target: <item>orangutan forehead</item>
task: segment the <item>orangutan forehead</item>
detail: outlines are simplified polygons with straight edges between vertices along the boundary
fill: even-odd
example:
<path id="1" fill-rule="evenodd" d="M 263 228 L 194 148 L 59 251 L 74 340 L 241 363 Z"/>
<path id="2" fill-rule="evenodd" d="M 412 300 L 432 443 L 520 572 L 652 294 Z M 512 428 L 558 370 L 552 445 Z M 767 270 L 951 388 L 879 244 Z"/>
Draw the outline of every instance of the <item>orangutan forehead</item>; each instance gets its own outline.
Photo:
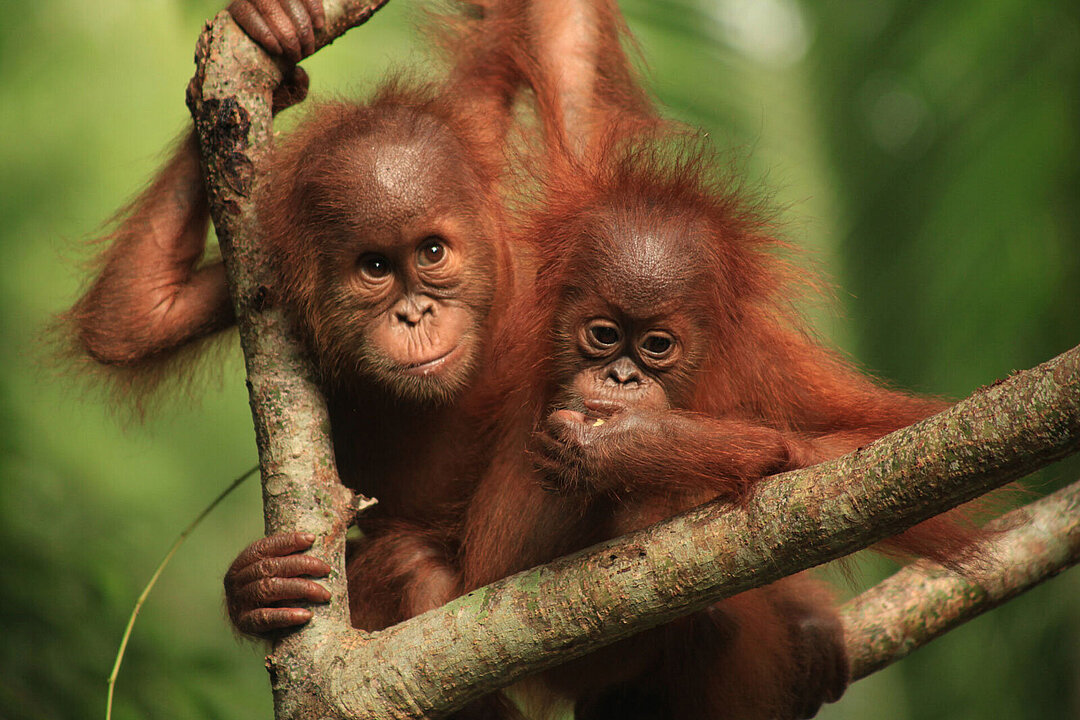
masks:
<path id="1" fill-rule="evenodd" d="M 359 221 L 400 226 L 418 218 L 464 211 L 475 206 L 474 200 L 478 191 L 476 177 L 463 155 L 462 148 L 447 130 L 403 134 L 377 131 L 344 144 L 334 158 L 327 161 L 334 165 L 324 173 L 325 193 L 351 217 Z"/>
<path id="2" fill-rule="evenodd" d="M 615 213 L 598 227 L 597 252 L 592 262 L 593 277 L 598 290 L 610 302 L 629 314 L 645 316 L 655 312 L 658 306 L 689 297 L 700 288 L 702 275 L 706 268 L 707 262 L 703 246 L 705 236 L 701 224 L 664 213 Z"/>

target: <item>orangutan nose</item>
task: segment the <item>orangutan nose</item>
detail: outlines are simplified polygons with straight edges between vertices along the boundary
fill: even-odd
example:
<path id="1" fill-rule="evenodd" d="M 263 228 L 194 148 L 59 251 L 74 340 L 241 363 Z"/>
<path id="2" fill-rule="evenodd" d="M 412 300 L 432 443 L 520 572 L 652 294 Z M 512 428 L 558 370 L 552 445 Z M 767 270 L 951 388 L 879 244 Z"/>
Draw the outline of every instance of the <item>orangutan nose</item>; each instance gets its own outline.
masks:
<path id="1" fill-rule="evenodd" d="M 608 366 L 607 371 L 607 379 L 612 381 L 619 385 L 641 384 L 642 380 L 642 375 L 636 364 L 629 358 L 624 356 L 619 358 Z"/>
<path id="2" fill-rule="evenodd" d="M 398 302 L 393 311 L 395 319 L 399 322 L 409 327 L 414 327 L 419 324 L 425 315 L 434 314 L 434 301 L 428 297 L 409 295 Z"/>

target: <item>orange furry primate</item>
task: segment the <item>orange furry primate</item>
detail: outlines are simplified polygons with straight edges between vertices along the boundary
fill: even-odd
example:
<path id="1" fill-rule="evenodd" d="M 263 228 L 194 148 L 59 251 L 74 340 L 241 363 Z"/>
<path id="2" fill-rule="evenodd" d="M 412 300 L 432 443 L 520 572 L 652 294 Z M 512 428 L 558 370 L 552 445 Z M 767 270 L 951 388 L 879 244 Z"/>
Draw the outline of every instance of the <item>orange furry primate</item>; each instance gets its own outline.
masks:
<path id="1" fill-rule="evenodd" d="M 551 69 L 559 37 L 532 36 L 533 57 L 523 65 L 536 94 L 547 142 L 533 167 L 540 171 L 541 200 L 525 212 L 515 244 L 531 248 L 541 260 L 535 293 L 517 295 L 501 327 L 490 377 L 467 398 L 474 430 L 494 443 L 487 464 L 477 463 L 476 489 L 453 536 L 440 542 L 437 523 L 427 526 L 433 534 L 383 534 L 382 549 L 352 557 L 349 587 L 367 587 L 390 577 L 402 616 L 521 570 L 651 523 L 707 500 L 742 501 L 762 477 L 834 457 L 941 409 L 942 403 L 885 389 L 810 338 L 789 305 L 804 284 L 779 255 L 780 245 L 702 144 L 656 117 L 645 104 L 618 45 L 618 16 L 610 3 L 579 3 L 600 31 L 594 76 L 576 75 L 575 96 Z M 666 717 L 805 718 L 842 693 L 848 678 L 840 627 L 826 589 L 804 574 L 711 605 L 703 611 L 544 674 L 542 681 L 559 694 L 571 697 L 581 718 Z M 951 519 L 935 519 L 892 541 L 900 549 L 949 561 L 976 536 Z M 457 587 L 439 569 L 439 543 L 457 550 Z M 534 15 L 570 16 L 559 3 L 534 2 Z M 250 594 L 244 601 L 247 612 L 267 611 Z M 570 107 L 584 87 L 590 102 Z"/>
<path id="2" fill-rule="evenodd" d="M 361 520 L 368 537 L 349 546 L 348 571 L 353 623 L 368 630 L 383 627 L 510 573 L 643 526 L 707 500 L 742 501 L 763 476 L 828 459 L 931 413 L 941 404 L 884 389 L 809 338 L 787 306 L 798 280 L 776 254 L 778 245 L 703 147 L 654 115 L 621 50 L 619 13 L 610 1 L 496 3 L 478 24 L 488 30 L 460 35 L 450 81 L 432 87 L 389 82 L 370 104 L 326 104 L 279 148 L 260 196 L 260 219 L 281 277 L 276 296 L 293 309 L 322 373 L 342 480 L 380 498 L 379 507 Z M 807 576 L 796 576 L 730 599 L 544 675 L 543 682 L 574 699 L 580 717 L 806 717 L 842 692 L 848 679 L 841 635 L 827 592 Z M 103 361 L 137 366 L 231 321 L 210 289 L 221 276 L 196 270 L 192 242 L 162 248 L 157 236 L 128 257 L 149 282 L 129 287 L 111 254 L 86 318 L 117 354 L 87 350 Z M 264 634 L 307 622 L 311 612 L 291 601 L 327 601 L 326 590 L 309 578 L 329 572 L 326 563 L 302 554 L 315 538 L 289 532 L 260 540 L 241 553 L 225 578 L 231 619 L 245 633 Z M 534 86 L 544 139 L 532 164 L 542 194 L 511 233 L 503 205 L 502 175 L 512 97 L 522 82 Z M 900 548 L 947 559 L 970 539 L 961 526 L 941 519 L 921 525 L 895 542 Z M 133 212 L 143 226 L 190 227 L 153 208 L 168 205 L 163 190 Z M 142 320 L 153 337 L 123 337 L 108 309 Z"/>
<path id="3" fill-rule="evenodd" d="M 714 182 L 709 153 L 697 144 L 673 151 L 679 140 L 670 133 L 622 135 L 616 127 L 610 144 L 583 158 L 555 158 L 543 204 L 530 217 L 525 234 L 545 259 L 538 273 L 537 294 L 528 307 L 515 308 L 488 414 L 497 448 L 466 512 L 459 561 L 465 591 L 607 539 L 636 530 L 709 500 L 743 501 L 762 477 L 831 458 L 934 412 L 940 403 L 881 389 L 806 337 L 786 307 L 795 279 L 774 253 L 776 244 L 724 181 Z M 827 590 L 801 574 L 712 605 L 708 609 L 547 673 L 544 682 L 574 699 L 579 718 L 788 718 L 812 716 L 823 702 L 837 700 L 847 683 L 847 663 L 839 625 Z M 940 521 L 916 529 L 897 545 L 947 556 L 967 540 L 962 529 Z"/>
<path id="4" fill-rule="evenodd" d="M 500 327 L 490 376 L 467 397 L 471 427 L 493 443 L 488 461 L 474 464 L 476 489 L 453 536 L 441 542 L 438 522 L 427 525 L 432 535 L 400 533 L 381 535 L 382 549 L 350 560 L 350 588 L 392 576 L 402 615 L 585 546 L 639 528 L 707 500 L 742 501 L 762 477 L 834 457 L 937 411 L 943 403 L 885 389 L 812 340 L 788 305 L 804 284 L 779 255 L 780 245 L 703 145 L 651 113 L 621 53 L 618 14 L 610 3 L 600 0 L 570 6 L 592 15 L 597 60 L 569 86 L 552 70 L 560 36 L 532 35 L 523 68 L 535 91 L 547 142 L 533 166 L 540 172 L 541 200 L 525 212 L 515 244 L 530 248 L 541 260 L 535 294 L 518 294 Z M 708 609 L 547 673 L 542 681 L 574 701 L 579 717 L 729 717 L 740 718 L 807 717 L 842 693 L 848 678 L 840 627 L 826 589 L 804 574 L 713 604 Z M 925 523 L 892 541 L 901 550 L 951 560 L 977 536 L 949 517 Z M 439 570 L 439 542 L 457 551 L 458 586 Z M 573 17 L 563 4 L 534 2 L 532 17 Z M 249 593 L 242 602 L 246 613 L 276 612 Z M 295 597 L 317 583 L 291 577 L 298 584 Z"/>
<path id="5" fill-rule="evenodd" d="M 944 403 L 886 389 L 813 340 L 791 308 L 791 299 L 806 289 L 765 222 L 701 141 L 626 103 L 611 110 L 597 106 L 604 119 L 582 143 L 558 135 L 568 129 L 551 120 L 542 199 L 526 216 L 521 242 L 533 245 L 541 260 L 535 297 L 510 311 L 511 329 L 486 409 L 498 445 L 465 514 L 459 561 L 463 591 L 647 525 L 708 500 L 743 501 L 762 477 L 835 457 L 944 408 Z M 804 574 L 714 604 L 705 610 L 544 674 L 544 682 L 574 700 L 578 718 L 792 718 L 813 716 L 822 703 L 838 699 L 848 680 L 842 633 L 827 590 Z M 980 535 L 955 514 L 930 520 L 885 543 L 891 549 L 953 563 L 964 559 Z M 558 91 L 544 77 L 531 79 L 548 118 L 560 118 Z"/>
<path id="6" fill-rule="evenodd" d="M 316 359 L 328 400 L 338 468 L 345 484 L 380 498 L 378 507 L 363 517 L 369 538 L 358 547 L 397 548 L 405 563 L 412 549 L 445 559 L 446 548 L 425 541 L 462 492 L 460 478 L 476 475 L 462 470 L 483 447 L 467 441 L 470 424 L 459 401 L 483 378 L 492 337 L 512 296 L 530 284 L 533 264 L 527 252 L 514 252 L 507 240 L 501 194 L 505 136 L 512 124 L 511 106 L 520 81 L 512 56 L 516 47 L 495 6 L 479 20 L 457 20 L 453 62 L 442 82 L 386 81 L 370 103 L 330 103 L 314 109 L 305 123 L 278 147 L 259 191 L 259 215 L 265 242 L 280 276 L 272 296 L 292 309 Z M 127 213 L 104 252 L 99 275 L 68 315 L 83 353 L 138 380 L 158 375 L 162 363 L 234 321 L 221 263 L 200 264 L 206 237 L 206 197 L 199 178 L 196 142 L 190 139 Z M 246 593 L 266 599 L 324 599 L 322 588 L 280 578 L 326 570 L 325 563 L 297 554 L 313 542 L 307 535 L 293 534 L 263 540 L 242 557 L 253 558 L 227 577 L 232 620 L 241 631 L 261 634 L 308 619 L 308 610 L 281 608 L 242 609 Z M 280 32 L 281 14 L 260 0 L 233 12 L 263 47 L 289 45 L 278 35 L 259 35 L 268 23 Z M 370 628 L 402 613 L 395 608 L 369 607 L 362 592 L 351 593 L 358 623 Z M 260 25 L 252 9 L 272 14 Z M 288 553 L 262 565 L 263 554 Z M 299 24 L 291 31 L 294 39 L 305 35 Z M 291 11 L 304 9 L 290 0 Z"/>
<path id="7" fill-rule="evenodd" d="M 701 141 L 631 108 L 609 111 L 580 151 L 556 132 L 548 146 L 542 200 L 528 213 L 520 242 L 531 244 L 542 259 L 535 297 L 511 310 L 502 356 L 485 410 L 498 445 L 465 514 L 459 562 L 464 592 L 714 499 L 740 503 L 762 477 L 832 458 L 940 410 L 944 403 L 886 389 L 810 338 L 789 303 L 805 284 L 779 254 L 783 248 Z M 714 604 L 706 610 L 545 674 L 545 682 L 574 700 L 578 718 L 791 718 L 812 716 L 823 702 L 837 700 L 848 682 L 842 632 L 827 591 L 804 574 Z M 886 543 L 897 550 L 956 563 L 980 536 L 955 515 L 931 519 Z M 548 117 L 560 117 L 558 92 L 542 77 L 531 80 Z"/>
<path id="8" fill-rule="evenodd" d="M 204 261 L 209 215 L 208 203 L 200 172 L 198 138 L 189 132 L 147 189 L 120 213 L 118 225 L 104 240 L 108 243 L 100 254 L 95 279 L 65 317 L 79 352 L 101 365 L 114 369 L 122 387 L 131 384 L 138 395 L 161 374 L 156 371 L 199 341 L 235 324 L 221 260 Z M 454 100 L 442 111 L 461 125 L 469 125 L 468 112 L 482 119 L 462 142 L 479 139 L 485 147 L 453 148 L 457 152 L 478 152 L 486 157 L 468 160 L 468 164 L 500 163 L 501 139 L 510 123 L 509 103 L 519 81 L 499 55 L 500 47 L 494 33 L 474 36 L 472 43 L 461 47 L 461 56 L 444 87 L 389 83 L 384 97 L 394 96 L 393 105 L 423 104 L 441 94 Z M 314 50 L 312 30 L 325 24 L 321 0 L 237 0 L 228 7 L 239 25 L 269 52 L 296 61 Z M 302 69 L 294 66 L 285 72 L 282 84 L 274 93 L 274 113 L 304 99 L 309 79 Z"/>

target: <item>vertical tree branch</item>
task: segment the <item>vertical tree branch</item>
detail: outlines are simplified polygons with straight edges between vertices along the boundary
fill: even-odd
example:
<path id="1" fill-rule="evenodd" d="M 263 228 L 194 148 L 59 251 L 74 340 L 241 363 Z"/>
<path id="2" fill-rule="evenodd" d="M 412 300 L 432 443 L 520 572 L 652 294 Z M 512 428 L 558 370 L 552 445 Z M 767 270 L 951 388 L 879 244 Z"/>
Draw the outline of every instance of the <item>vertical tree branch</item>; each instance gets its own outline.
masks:
<path id="1" fill-rule="evenodd" d="M 316 608 L 309 626 L 278 643 L 268 661 L 278 718 L 315 716 L 327 709 L 315 658 L 323 648 L 340 646 L 339 636 L 349 629 L 344 567 L 344 531 L 353 513 L 350 494 L 338 481 L 329 434 L 329 418 L 309 361 L 273 294 L 273 276 L 259 241 L 252 191 L 267 167 L 272 132 L 271 93 L 281 79 L 280 69 L 223 12 L 207 24 L 196 48 L 196 73 L 188 89 L 188 101 L 200 141 L 212 214 L 230 284 L 246 364 L 248 389 L 260 459 L 267 533 L 303 529 L 319 536 L 314 552 L 336 568 L 326 583 L 333 599 L 327 608 Z M 323 46 L 348 29 L 367 20 L 386 0 L 367 2 L 325 0 L 326 28 L 316 35 L 317 46 Z"/>

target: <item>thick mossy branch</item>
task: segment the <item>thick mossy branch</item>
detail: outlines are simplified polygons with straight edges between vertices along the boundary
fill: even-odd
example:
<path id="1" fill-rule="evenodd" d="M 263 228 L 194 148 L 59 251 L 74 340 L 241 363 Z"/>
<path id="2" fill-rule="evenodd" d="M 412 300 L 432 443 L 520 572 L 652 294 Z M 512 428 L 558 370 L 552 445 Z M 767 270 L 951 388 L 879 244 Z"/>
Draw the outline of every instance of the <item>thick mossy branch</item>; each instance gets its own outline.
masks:
<path id="1" fill-rule="evenodd" d="M 994 539 L 992 549 L 993 563 L 962 577 L 934 563 L 919 562 L 905 568 L 883 582 L 845 604 L 842 612 L 853 679 L 859 679 L 901 659 L 940 635 L 1036 586 L 1080 561 L 1080 483 L 1076 483 L 993 523 L 1004 531 Z"/>

